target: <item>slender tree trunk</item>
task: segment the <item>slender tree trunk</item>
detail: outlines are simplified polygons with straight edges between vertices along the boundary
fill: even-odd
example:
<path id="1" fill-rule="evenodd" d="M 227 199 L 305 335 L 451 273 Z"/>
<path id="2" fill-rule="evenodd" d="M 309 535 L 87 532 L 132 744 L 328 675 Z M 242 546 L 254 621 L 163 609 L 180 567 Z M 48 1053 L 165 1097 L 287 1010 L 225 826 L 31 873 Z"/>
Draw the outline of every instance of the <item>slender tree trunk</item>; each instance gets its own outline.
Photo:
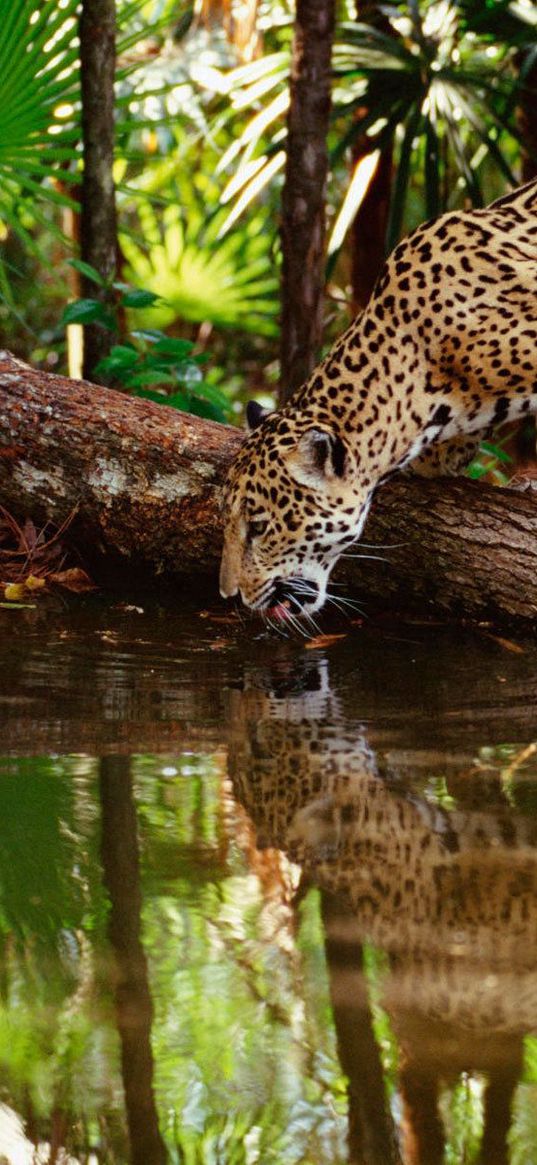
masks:
<path id="1" fill-rule="evenodd" d="M 115 0 L 83 0 L 79 27 L 82 101 L 83 170 L 81 206 L 81 258 L 95 268 L 109 285 L 115 275 L 117 254 L 117 232 L 114 182 L 113 178 L 114 132 L 115 28 Z M 99 360 L 108 354 L 113 341 L 111 333 L 96 324 L 85 326 L 83 374 L 95 378 L 94 370 Z M 100 288 L 84 279 L 83 294 L 109 303 L 111 293 L 107 287 Z"/>
<path id="2" fill-rule="evenodd" d="M 293 391 L 308 378 L 318 358 L 322 335 L 322 299 L 324 283 L 325 241 L 325 194 L 328 165 L 327 139 L 331 99 L 331 53 L 335 14 L 335 0 L 297 0 L 297 7 L 292 59 L 285 182 L 282 197 L 281 239 L 283 256 L 282 286 L 281 402 L 285 401 Z"/>
<path id="3" fill-rule="evenodd" d="M 521 166 L 521 182 L 529 182 L 537 176 L 537 60 L 534 60 L 525 77 L 524 82 L 519 92 L 518 107 L 518 127 L 522 137 Z M 517 465 L 535 464 L 537 457 L 536 439 L 537 433 L 535 417 L 530 417 L 518 423 L 515 427 L 514 453 Z M 520 72 L 525 72 L 528 49 L 519 54 L 518 64 Z"/>
<path id="4" fill-rule="evenodd" d="M 383 150 L 367 192 L 353 222 L 351 233 L 351 278 L 354 313 L 360 312 L 367 304 L 385 259 L 385 247 L 392 178 L 393 151 L 391 145 Z M 353 149 L 353 168 L 371 151 L 370 144 L 366 136 L 360 136 Z"/>
<path id="5" fill-rule="evenodd" d="M 384 261 L 392 179 L 393 159 L 393 150 L 390 142 L 383 151 L 365 197 L 355 217 L 351 231 L 351 280 L 354 311 L 358 312 L 366 306 Z M 358 21 L 369 24 L 390 36 L 394 36 L 394 30 L 389 20 L 376 3 L 372 3 L 367 0 L 356 0 L 356 17 Z M 360 135 L 353 145 L 353 169 L 371 150 L 371 142 L 366 135 Z M 362 117 L 369 111 L 364 108 L 359 112 Z"/>
<path id="6" fill-rule="evenodd" d="M 478 1160 L 481 1165 L 509 1165 L 511 1158 L 510 1133 L 513 1115 L 512 1111 L 515 1092 L 524 1072 L 524 1049 L 522 1036 L 513 1033 L 511 1040 L 511 1058 L 503 1064 L 489 1071 L 489 1077 L 484 1100 L 484 1131 Z"/>
<path id="7" fill-rule="evenodd" d="M 445 1136 L 438 1108 L 440 1090 L 439 1083 L 439 1073 L 437 1067 L 428 1064 L 425 1071 L 408 1057 L 406 1051 L 399 1071 L 399 1085 L 403 1107 L 402 1120 L 403 1141 L 406 1165 L 442 1165 L 445 1158 Z"/>
<path id="8" fill-rule="evenodd" d="M 149 987 L 147 962 L 140 935 L 142 898 L 140 880 L 136 813 L 133 797 L 129 757 L 109 756 L 100 761 L 100 795 L 102 815 L 102 856 L 104 880 L 110 899 L 109 933 L 116 960 L 117 983 L 115 992 L 117 1023 L 121 1045 L 122 1072 L 131 1151 L 130 1156 L 131 1165 L 165 1165 L 167 1157 L 159 1129 L 153 1086 L 154 1065 L 151 1045 L 152 1003 Z"/>
<path id="9" fill-rule="evenodd" d="M 520 52 L 518 59 L 519 72 L 526 74 L 518 95 L 518 126 L 522 139 L 521 176 L 523 182 L 528 182 L 537 176 L 537 60 L 533 60 L 531 67 L 526 72 L 526 66 L 528 50 Z"/>
<path id="10" fill-rule="evenodd" d="M 325 950 L 340 1064 L 348 1080 L 349 1131 L 348 1136 L 348 1165 L 400 1165 L 401 1160 L 397 1145 L 396 1134 L 386 1094 L 381 1058 L 373 1028 L 372 1016 L 363 966 L 363 952 L 359 928 L 350 906 L 345 906 L 326 890 L 321 890 L 321 907 L 325 938 Z"/>

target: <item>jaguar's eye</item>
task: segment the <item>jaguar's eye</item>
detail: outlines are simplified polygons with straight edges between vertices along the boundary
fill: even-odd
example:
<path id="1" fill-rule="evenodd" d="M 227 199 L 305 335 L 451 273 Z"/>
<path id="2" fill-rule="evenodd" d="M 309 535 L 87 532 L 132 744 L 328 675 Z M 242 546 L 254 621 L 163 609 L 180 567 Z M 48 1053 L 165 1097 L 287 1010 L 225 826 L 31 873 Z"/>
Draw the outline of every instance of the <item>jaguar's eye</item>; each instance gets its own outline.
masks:
<path id="1" fill-rule="evenodd" d="M 258 519 L 248 521 L 248 535 L 250 538 L 259 537 L 265 533 L 268 527 L 268 521 L 264 519 Z"/>

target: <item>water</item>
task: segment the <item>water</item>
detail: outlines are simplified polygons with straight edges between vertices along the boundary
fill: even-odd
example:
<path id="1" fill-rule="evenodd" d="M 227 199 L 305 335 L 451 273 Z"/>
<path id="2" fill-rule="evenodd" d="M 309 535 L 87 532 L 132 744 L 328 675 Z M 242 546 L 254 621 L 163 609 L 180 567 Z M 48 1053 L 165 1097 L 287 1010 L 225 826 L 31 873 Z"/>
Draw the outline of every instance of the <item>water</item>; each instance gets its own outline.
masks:
<path id="1" fill-rule="evenodd" d="M 537 1165 L 537 647 L 478 631 L 419 626 L 337 626 L 339 638 L 319 648 L 265 637 L 219 608 L 198 612 L 179 597 L 158 605 L 143 598 L 113 605 L 100 599 L 0 613 L 0 1163 L 11 1165 L 162 1165 L 373 1165 L 463 1163 Z"/>

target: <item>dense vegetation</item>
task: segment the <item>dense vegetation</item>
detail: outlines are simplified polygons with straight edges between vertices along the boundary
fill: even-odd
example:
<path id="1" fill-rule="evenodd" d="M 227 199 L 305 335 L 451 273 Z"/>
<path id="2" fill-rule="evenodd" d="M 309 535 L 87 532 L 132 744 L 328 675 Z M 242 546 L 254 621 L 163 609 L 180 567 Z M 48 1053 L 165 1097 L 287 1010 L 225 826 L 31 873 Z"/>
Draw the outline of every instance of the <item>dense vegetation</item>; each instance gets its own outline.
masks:
<path id="1" fill-rule="evenodd" d="M 78 0 L 0 0 L 0 217 L 1 221 L 0 314 L 3 344 L 30 361 L 59 371 L 80 368 L 76 322 L 109 328 L 113 353 L 99 371 L 107 382 L 221 419 L 238 411 L 244 391 L 263 397 L 274 393 L 278 375 L 280 237 L 278 229 L 284 170 L 294 6 L 286 0 L 251 0 L 241 6 L 212 0 L 180 9 L 170 0 L 117 0 L 114 175 L 117 210 L 117 265 L 111 276 L 79 262 L 80 220 L 84 221 L 84 189 L 81 185 L 82 123 Z M 336 10 L 331 79 L 332 105 L 327 139 L 329 168 L 326 196 L 327 252 L 323 338 L 327 343 L 368 296 L 383 255 L 409 227 L 449 206 L 483 203 L 535 171 L 537 44 L 535 9 L 530 1 L 425 0 L 386 6 L 342 0 Z"/>

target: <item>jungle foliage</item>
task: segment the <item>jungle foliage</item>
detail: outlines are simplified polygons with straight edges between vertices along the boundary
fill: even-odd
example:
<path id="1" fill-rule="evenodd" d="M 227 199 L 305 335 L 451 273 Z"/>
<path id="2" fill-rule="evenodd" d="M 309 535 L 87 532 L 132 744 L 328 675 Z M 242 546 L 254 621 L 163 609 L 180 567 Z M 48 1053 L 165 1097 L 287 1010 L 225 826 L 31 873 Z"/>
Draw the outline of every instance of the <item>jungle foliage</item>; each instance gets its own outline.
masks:
<path id="1" fill-rule="evenodd" d="M 118 264 L 113 326 L 119 334 L 114 357 L 102 371 L 113 383 L 169 398 L 169 403 L 222 417 L 239 408 L 244 391 L 270 399 L 277 372 L 279 235 L 278 222 L 284 163 L 293 5 L 285 0 L 260 0 L 241 5 L 204 2 L 178 9 L 170 0 L 117 0 L 116 160 L 114 173 L 119 219 Z M 365 198 L 374 199 L 381 157 L 390 157 L 387 226 L 380 246 L 387 252 L 408 228 L 448 207 L 487 202 L 537 167 L 533 144 L 537 49 L 537 20 L 531 0 L 426 0 L 377 5 L 340 0 L 333 55 L 333 104 L 329 135 L 328 234 L 326 341 L 346 324 L 354 297 L 352 268 L 356 218 Z M 65 323 L 88 320 L 91 308 L 64 306 L 80 296 L 81 269 L 68 263 L 77 258 L 81 135 L 78 36 L 79 0 L 0 0 L 0 316 L 3 343 L 32 362 L 64 370 L 67 363 Z M 198 355 L 211 356 L 202 380 L 208 391 L 185 392 L 184 382 L 153 358 L 164 355 L 164 337 L 194 347 L 181 349 L 198 375 Z M 143 293 L 136 303 L 126 298 L 124 284 Z"/>

